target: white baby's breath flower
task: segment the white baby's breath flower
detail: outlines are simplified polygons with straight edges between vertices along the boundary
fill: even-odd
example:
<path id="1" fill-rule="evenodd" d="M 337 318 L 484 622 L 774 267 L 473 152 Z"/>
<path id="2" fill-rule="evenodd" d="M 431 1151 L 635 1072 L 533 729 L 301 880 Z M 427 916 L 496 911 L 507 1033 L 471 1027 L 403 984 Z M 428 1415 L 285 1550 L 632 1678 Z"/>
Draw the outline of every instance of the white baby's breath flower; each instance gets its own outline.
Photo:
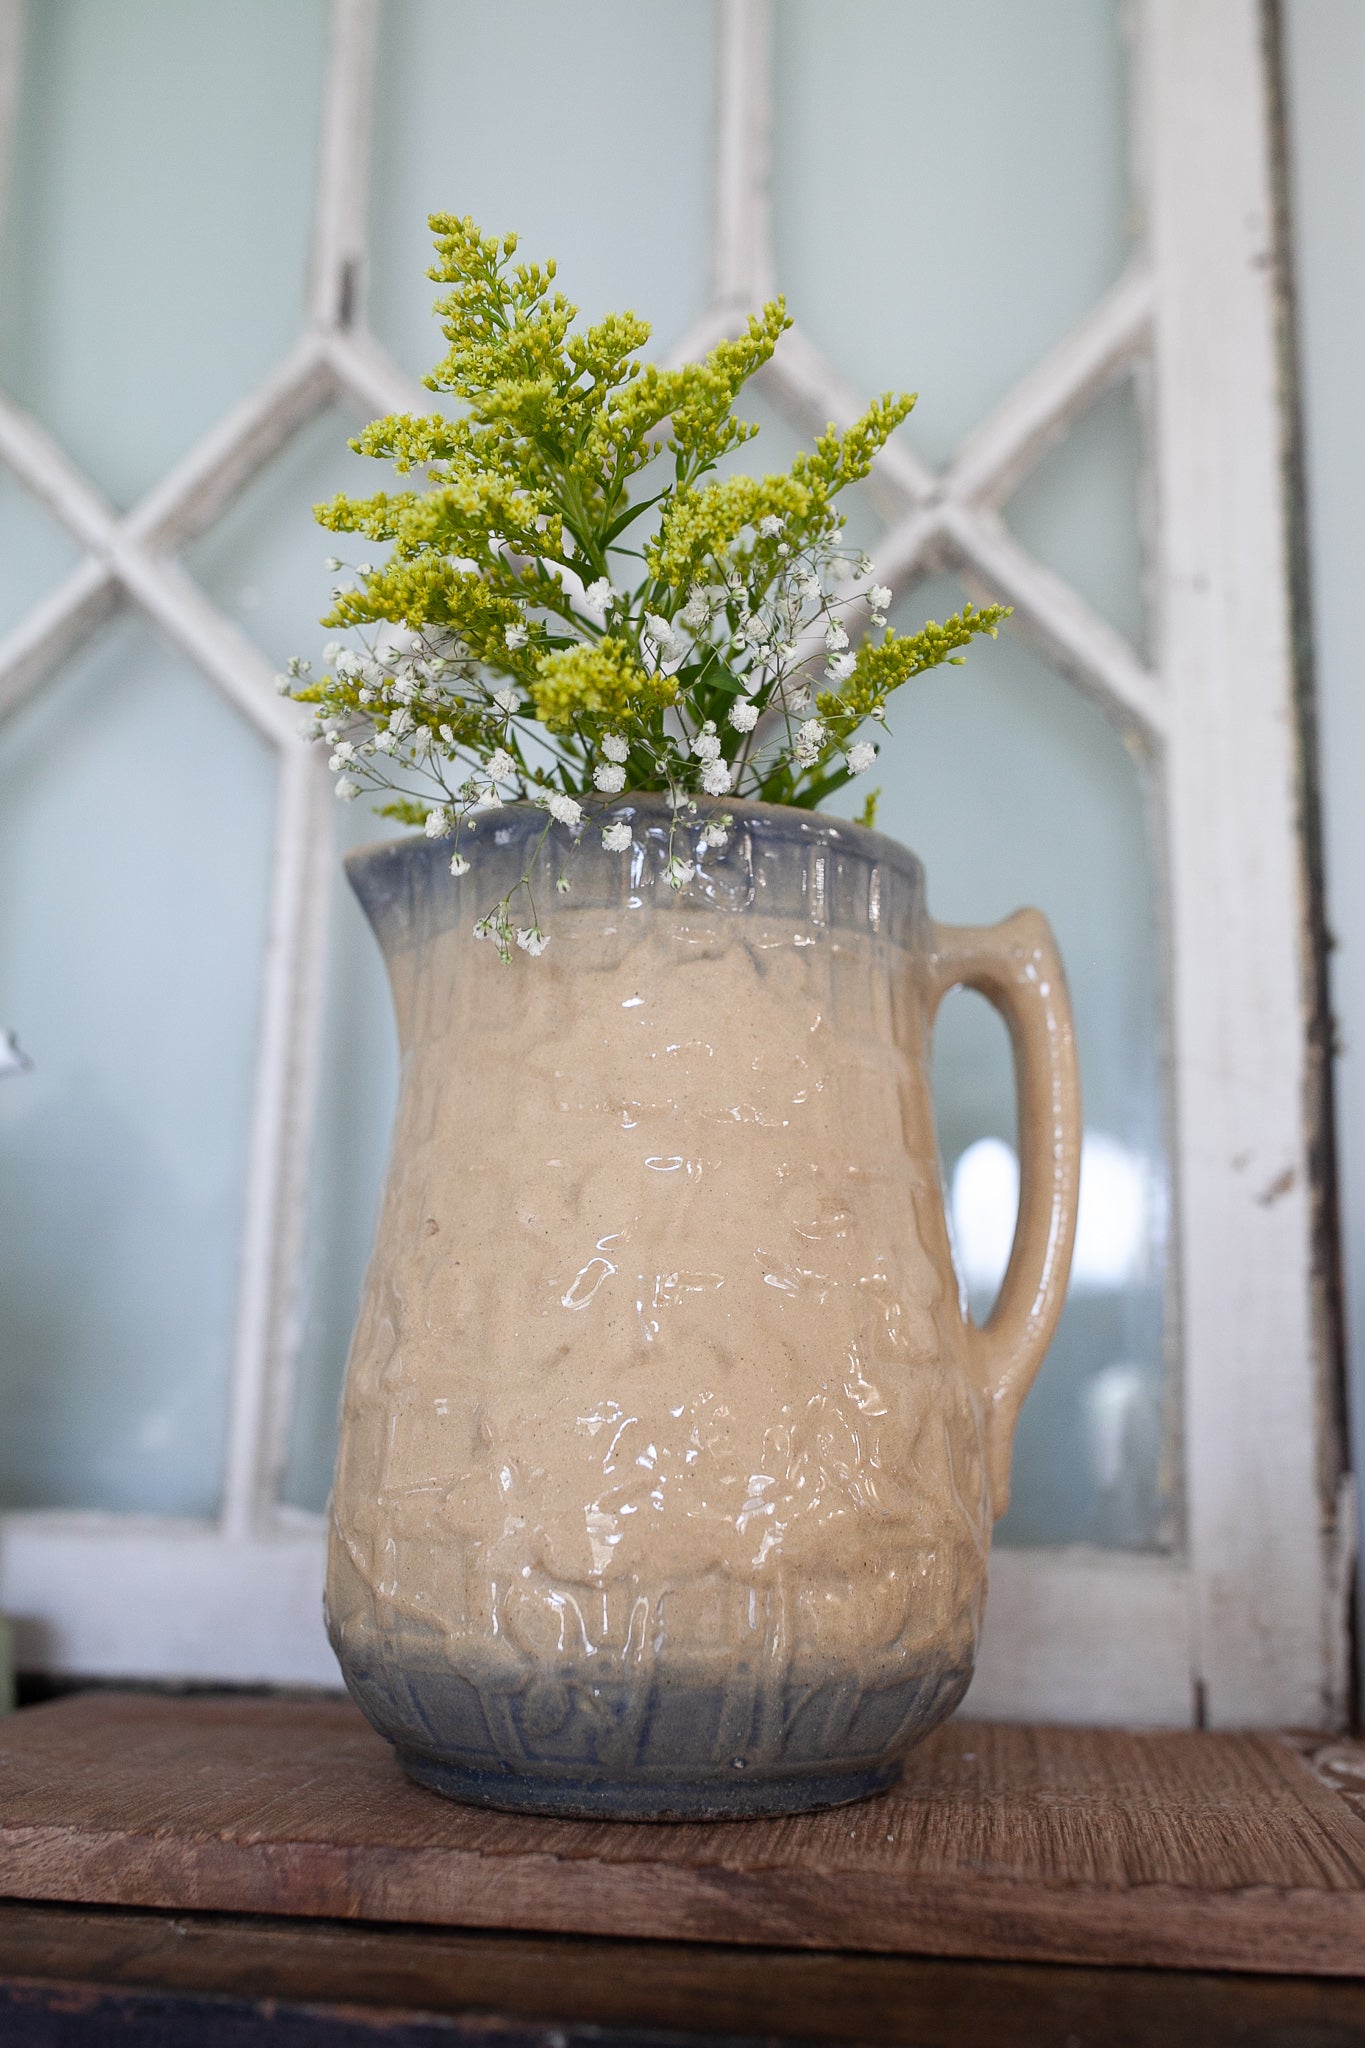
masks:
<path id="1" fill-rule="evenodd" d="M 617 821 L 605 827 L 601 834 L 601 842 L 604 849 L 610 852 L 624 852 L 632 846 L 632 834 L 630 825 L 623 821 Z"/>
<path id="2" fill-rule="evenodd" d="M 334 667 L 343 651 L 341 643 L 334 640 L 326 643 L 323 648 L 323 659 L 329 665 Z"/>
<path id="3" fill-rule="evenodd" d="M 679 657 L 686 652 L 685 643 L 669 621 L 657 614 L 645 613 L 646 632 L 655 645 L 661 658 L 665 660 Z"/>
<path id="4" fill-rule="evenodd" d="M 888 610 L 893 600 L 893 592 L 889 587 L 880 585 L 872 585 L 867 593 L 868 602 L 873 609 L 878 612 L 884 612 Z"/>
<path id="5" fill-rule="evenodd" d="M 515 778 L 518 772 L 515 760 L 506 749 L 499 747 L 490 755 L 485 767 L 485 771 L 491 780 L 500 782 Z"/>
<path id="6" fill-rule="evenodd" d="M 603 614 L 614 605 L 620 602 L 620 594 L 606 577 L 601 577 L 585 588 L 584 595 L 585 601 L 592 610 Z"/>
<path id="7" fill-rule="evenodd" d="M 758 722 L 759 712 L 757 705 L 750 700 L 741 698 L 733 704 L 728 715 L 728 723 L 736 730 L 742 733 L 751 732 Z"/>
<path id="8" fill-rule="evenodd" d="M 552 818 L 569 827 L 575 827 L 580 823 L 582 816 L 582 807 L 575 799 L 561 792 L 552 791 L 547 794 L 545 805 Z"/>
<path id="9" fill-rule="evenodd" d="M 621 735 L 612 733 L 605 736 L 601 743 L 601 751 L 609 762 L 621 764 L 627 761 L 629 753 L 629 742 Z"/>
<path id="10" fill-rule="evenodd" d="M 570 893 L 571 885 L 567 877 L 562 874 L 556 880 L 555 887 L 557 895 L 565 895 Z"/>
<path id="11" fill-rule="evenodd" d="M 872 766 L 877 757 L 877 748 L 870 742 L 858 742 L 849 749 L 847 758 L 850 769 L 854 775 L 863 773 Z"/>
<path id="12" fill-rule="evenodd" d="M 504 628 L 504 639 L 506 647 L 511 651 L 515 651 L 525 646 L 529 638 L 529 630 L 523 623 L 513 623 Z"/>
<path id="13" fill-rule="evenodd" d="M 766 538 L 776 538 L 780 536 L 783 530 L 783 522 L 777 515 L 769 514 L 760 520 L 757 530 L 760 535 Z"/>
<path id="14" fill-rule="evenodd" d="M 355 759 L 356 751 L 354 744 L 349 739 L 338 742 L 328 761 L 329 770 L 336 774 Z"/>
<path id="15" fill-rule="evenodd" d="M 831 620 L 826 629 L 825 636 L 825 645 L 830 654 L 837 654 L 849 646 L 849 637 L 842 624 L 836 620 Z"/>
<path id="16" fill-rule="evenodd" d="M 325 567 L 329 572 L 334 573 L 340 570 L 343 565 L 340 559 L 333 556 L 330 556 L 325 559 Z"/>
<path id="17" fill-rule="evenodd" d="M 360 794 L 360 785 L 350 778 L 342 776 L 334 786 L 334 793 L 337 800 L 348 803 L 355 800 Z"/>
<path id="18" fill-rule="evenodd" d="M 729 792 L 732 781 L 732 772 L 728 764 L 722 760 L 716 759 L 706 763 L 701 776 L 703 790 L 710 796 L 720 796 Z"/>
<path id="19" fill-rule="evenodd" d="M 515 714 L 519 707 L 520 700 L 519 693 L 511 687 L 505 687 L 498 690 L 493 697 L 493 702 L 495 706 L 509 716 Z"/>
<path id="20" fill-rule="evenodd" d="M 457 852 L 451 858 L 449 866 L 452 876 L 459 877 L 470 871 L 471 864 L 466 858 Z"/>
<path id="21" fill-rule="evenodd" d="M 387 730 L 376 735 L 374 742 L 375 748 L 384 754 L 391 755 L 395 752 L 399 743 L 399 735 L 392 727 Z"/>
<path id="22" fill-rule="evenodd" d="M 707 721 L 700 732 L 692 742 L 692 753 L 698 759 L 704 762 L 713 762 L 719 758 L 721 751 L 721 744 L 713 721 Z"/>
<path id="23" fill-rule="evenodd" d="M 695 874 L 695 864 L 675 854 L 669 861 L 665 870 L 665 878 L 673 889 L 679 890 L 692 880 Z"/>
<path id="24" fill-rule="evenodd" d="M 826 671 L 827 679 L 836 683 L 847 679 L 856 669 L 856 657 L 851 653 L 844 653 L 835 656 L 829 661 Z"/>
<path id="25" fill-rule="evenodd" d="M 705 627 L 710 617 L 710 603 L 707 591 L 702 586 L 692 586 L 687 601 L 679 614 L 680 623 L 694 633 Z"/>
<path id="26" fill-rule="evenodd" d="M 713 849 L 720 849 L 727 843 L 734 818 L 728 813 L 721 813 L 711 818 L 705 827 L 702 836 L 704 844 Z"/>
<path id="27" fill-rule="evenodd" d="M 595 767 L 593 775 L 594 786 L 605 794 L 613 795 L 618 794 L 624 789 L 626 777 L 625 768 L 617 763 L 609 762 L 601 762 Z"/>
<path id="28" fill-rule="evenodd" d="M 549 942 L 548 938 L 537 926 L 516 928 L 516 942 L 518 947 L 534 957 L 543 953 Z"/>
<path id="29" fill-rule="evenodd" d="M 818 759 L 826 739 L 825 728 L 820 720 L 810 717 L 799 727 L 793 747 L 793 758 L 801 767 L 812 766 Z"/>
<path id="30" fill-rule="evenodd" d="M 424 829 L 427 837 L 434 839 L 449 836 L 452 828 L 452 821 L 449 809 L 444 806 L 438 806 L 427 812 Z"/>

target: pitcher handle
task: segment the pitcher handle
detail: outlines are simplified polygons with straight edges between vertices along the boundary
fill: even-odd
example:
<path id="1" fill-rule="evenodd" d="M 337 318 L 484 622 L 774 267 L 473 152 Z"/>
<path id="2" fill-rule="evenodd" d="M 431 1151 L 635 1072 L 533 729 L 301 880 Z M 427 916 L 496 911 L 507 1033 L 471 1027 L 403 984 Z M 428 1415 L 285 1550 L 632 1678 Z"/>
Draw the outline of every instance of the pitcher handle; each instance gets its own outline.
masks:
<path id="1" fill-rule="evenodd" d="M 931 925 L 928 1024 L 950 989 L 963 985 L 980 993 L 1000 1012 L 1009 1030 L 1015 1065 L 1020 1151 L 1020 1195 L 1017 1222 L 1007 1270 L 991 1314 L 982 1327 L 968 1319 L 968 1358 L 985 1401 L 986 1453 L 993 1511 L 998 1517 L 1008 1506 L 1012 1439 L 1019 1409 L 1045 1355 L 1064 1302 L 1076 1226 L 1082 1128 L 1079 1080 L 1069 997 L 1059 952 L 1048 921 L 1037 909 L 1024 909 L 991 927 Z"/>

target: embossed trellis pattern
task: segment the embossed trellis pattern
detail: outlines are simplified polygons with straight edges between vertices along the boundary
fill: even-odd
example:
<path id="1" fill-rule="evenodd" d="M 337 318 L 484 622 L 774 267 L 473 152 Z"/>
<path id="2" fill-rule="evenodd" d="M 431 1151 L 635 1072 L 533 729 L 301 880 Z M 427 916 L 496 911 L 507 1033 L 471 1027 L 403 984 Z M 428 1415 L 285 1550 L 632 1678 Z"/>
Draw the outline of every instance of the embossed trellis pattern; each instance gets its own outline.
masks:
<path id="1" fill-rule="evenodd" d="M 1172 1036 L 1184 1291 L 1181 1306 L 1190 1565 L 1020 1558 L 1004 1567 L 1004 1608 L 1016 1602 L 1022 1641 L 1072 1639 L 1057 1684 L 1040 1667 L 1018 1711 L 1119 1710 L 1180 1719 L 1199 1671 L 1214 1713 L 1331 1716 L 1340 1690 L 1340 1561 L 1333 1444 L 1313 1405 L 1321 1370 L 1308 1227 L 1293 806 L 1277 456 L 1262 60 L 1253 0 L 1137 0 L 1134 25 L 1147 239 L 1129 272 L 967 437 L 943 474 L 933 474 L 900 442 L 886 452 L 876 479 L 888 525 L 877 572 L 895 591 L 940 566 L 1016 608 L 1016 622 L 1052 664 L 1101 702 L 1147 764 L 1171 894 Z M 85 549 L 81 564 L 0 643 L 0 717 L 16 710 L 121 603 L 140 607 L 271 742 L 279 753 L 275 868 L 250 1146 L 222 1526 L 199 1535 L 196 1567 L 230 1608 L 243 1573 L 276 1571 L 294 1589 L 311 1584 L 319 1540 L 276 1509 L 318 1039 L 331 824 L 319 761 L 299 747 L 264 658 L 175 559 L 300 426 L 338 395 L 374 412 L 422 400 L 363 325 L 369 136 L 379 0 L 333 0 L 307 324 L 289 357 L 122 517 L 35 421 L 0 394 L 0 456 Z M 1157 660 L 1153 668 L 1006 529 L 998 508 L 1112 379 L 1150 365 L 1155 381 Z M 677 352 L 694 354 L 735 326 L 775 282 L 767 202 L 773 0 L 719 0 L 713 303 Z M 13 1605 L 63 1604 L 64 1574 L 91 1534 L 73 1518 L 6 1525 Z M 852 417 L 860 397 L 797 329 L 764 374 L 772 399 L 807 426 Z M 321 1646 L 228 1650 L 211 1624 L 179 1657 L 186 1668 L 278 1676 L 324 1676 Z M 1290 1174 L 1291 1194 L 1257 1214 L 1222 1156 L 1249 1120 L 1253 1155 Z M 22 0 L 0 0 L 0 122 L 16 102 Z M 54 1654 L 83 1668 L 135 1668 L 93 1621 Z M 1265 918 L 1255 943 L 1232 896 L 1243 860 L 1257 872 Z M 1248 1501 L 1273 1468 L 1281 1509 L 1269 1548 Z M 155 1584 L 159 1554 L 128 1532 L 131 1584 Z M 1227 1442 L 1226 1409 L 1251 1386 L 1259 1418 Z M 1111 1642 L 1145 1628 L 1161 1645 L 1140 1667 Z M 1190 79 L 1219 77 L 1217 107 L 1193 104 Z"/>
<path id="2" fill-rule="evenodd" d="M 1010 1405 L 1004 1357 L 1026 1377 L 1039 1354 L 1016 1323 L 998 1364 L 975 1355 L 959 1310 L 939 1179 L 926 1054 L 943 934 L 926 916 L 914 857 L 846 825 L 739 805 L 729 846 L 701 852 L 694 894 L 660 887 L 674 819 L 663 801 L 630 803 L 637 853 L 631 864 L 585 844 L 545 974 L 481 980 L 463 972 L 471 905 L 437 847 L 411 840 L 352 856 L 351 873 L 390 963 L 404 1057 L 394 1154 L 347 1376 L 326 1585 L 331 1635 L 354 1695 L 415 1769 L 466 1793 L 524 1772 L 528 1804 L 609 1813 L 763 1810 L 870 1789 L 966 1689 L 978 1639 L 992 1508 L 1002 1506 Z M 1058 995 L 1055 1031 L 1019 1029 L 1024 1091 L 1040 1089 L 1055 1046 L 1057 1154 L 1079 1150 L 1069 1013 Z M 513 886 L 541 832 L 535 811 L 494 812 L 476 866 L 481 888 Z M 1019 989 L 1047 982 L 1051 943 L 1008 924 L 970 938 Z M 518 1084 L 502 1088 L 508 1045 L 518 1046 Z"/>

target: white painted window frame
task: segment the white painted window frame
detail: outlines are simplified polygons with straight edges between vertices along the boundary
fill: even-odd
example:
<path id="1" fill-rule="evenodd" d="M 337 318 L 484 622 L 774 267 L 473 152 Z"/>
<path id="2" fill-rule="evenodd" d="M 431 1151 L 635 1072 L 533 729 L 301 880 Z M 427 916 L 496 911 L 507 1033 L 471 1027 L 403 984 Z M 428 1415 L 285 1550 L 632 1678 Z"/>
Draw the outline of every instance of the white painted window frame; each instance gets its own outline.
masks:
<path id="1" fill-rule="evenodd" d="M 1122 279 L 969 435 L 942 476 L 896 442 L 876 473 L 890 527 L 877 571 L 898 593 L 926 570 L 951 567 L 979 594 L 1014 604 L 1014 627 L 1116 721 L 1142 766 L 1164 896 L 1176 1256 L 1171 1341 L 1182 1473 L 1179 1548 L 1167 1557 L 1077 1549 L 998 1552 L 973 1711 L 1096 1721 L 1337 1724 L 1344 1709 L 1350 1532 L 1313 1247 L 1303 854 L 1298 832 L 1265 61 L 1257 0 L 1135 0 L 1131 19 L 1142 248 Z M 137 605 L 278 749 L 278 788 L 272 893 L 244 1219 L 223 1512 L 212 1524 L 83 1513 L 13 1513 L 0 1518 L 0 1604 L 18 1619 L 21 1660 L 72 1673 L 335 1684 L 321 1625 L 322 1524 L 277 1504 L 288 1418 L 320 1022 L 332 835 L 326 775 L 274 692 L 269 663 L 193 582 L 177 558 L 301 424 L 338 396 L 374 412 L 424 404 L 359 320 L 378 0 L 333 0 L 307 325 L 292 353 L 126 516 L 117 515 L 37 422 L 0 395 L 0 455 L 86 550 L 79 566 L 0 645 L 0 717 L 13 713 L 120 603 Z M 1006 529 L 999 508 L 1039 459 L 1115 378 L 1139 376 L 1151 425 L 1151 589 L 1156 655 L 1150 665 Z M 775 287 L 767 191 L 772 0 L 716 0 L 719 56 L 713 304 L 676 353 L 695 356 Z M 763 375 L 770 397 L 808 428 L 854 417 L 861 399 L 797 328 Z M 0 0 L 0 175 L 20 63 L 23 0 Z"/>

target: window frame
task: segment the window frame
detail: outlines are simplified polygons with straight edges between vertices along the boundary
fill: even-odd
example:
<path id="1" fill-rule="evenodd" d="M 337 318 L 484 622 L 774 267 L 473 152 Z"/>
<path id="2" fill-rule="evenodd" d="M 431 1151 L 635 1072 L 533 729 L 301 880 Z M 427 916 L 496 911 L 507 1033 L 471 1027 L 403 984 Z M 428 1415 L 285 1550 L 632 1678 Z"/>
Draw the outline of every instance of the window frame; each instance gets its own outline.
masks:
<path id="1" fill-rule="evenodd" d="M 876 573 L 898 593 L 924 571 L 951 567 L 976 594 L 1014 604 L 1016 629 L 1116 722 L 1141 765 L 1163 898 L 1173 1203 L 1170 1375 L 1181 1467 L 1178 1548 L 1161 1557 L 1079 1548 L 998 1551 L 972 1711 L 985 1715 L 1107 1722 L 1338 1725 L 1344 1716 L 1353 1520 L 1333 1385 L 1334 1349 L 1315 1211 L 1316 1058 L 1311 1025 L 1316 978 L 1300 817 L 1288 550 L 1268 45 L 1258 0 L 1135 0 L 1130 16 L 1141 246 L 1126 274 L 967 437 L 942 475 L 897 441 L 878 463 L 879 492 L 892 517 Z M 122 602 L 140 607 L 276 748 L 279 788 L 222 1511 L 214 1523 L 60 1511 L 0 1515 L 0 1603 L 18 1618 L 19 1662 L 79 1674 L 336 1684 L 322 1625 L 323 1521 L 281 1505 L 324 984 L 333 805 L 320 756 L 300 746 L 265 659 L 198 589 L 176 558 L 305 421 L 339 396 L 373 412 L 425 407 L 362 323 L 371 102 L 380 0 L 333 0 L 307 320 L 290 356 L 123 517 L 115 513 L 40 425 L 0 394 L 0 456 L 83 545 L 85 558 L 0 646 L 0 719 L 17 709 Z M 1135 375 L 1147 408 L 1153 657 L 1147 662 L 1010 534 L 999 509 L 1035 464 L 1116 378 Z M 768 207 L 772 0 L 715 0 L 717 99 L 712 304 L 676 355 L 699 354 L 775 287 Z M 762 375 L 772 400 L 807 427 L 853 418 L 860 398 L 797 328 Z M 17 102 L 24 0 L 0 0 L 0 202 L 7 119 Z"/>

